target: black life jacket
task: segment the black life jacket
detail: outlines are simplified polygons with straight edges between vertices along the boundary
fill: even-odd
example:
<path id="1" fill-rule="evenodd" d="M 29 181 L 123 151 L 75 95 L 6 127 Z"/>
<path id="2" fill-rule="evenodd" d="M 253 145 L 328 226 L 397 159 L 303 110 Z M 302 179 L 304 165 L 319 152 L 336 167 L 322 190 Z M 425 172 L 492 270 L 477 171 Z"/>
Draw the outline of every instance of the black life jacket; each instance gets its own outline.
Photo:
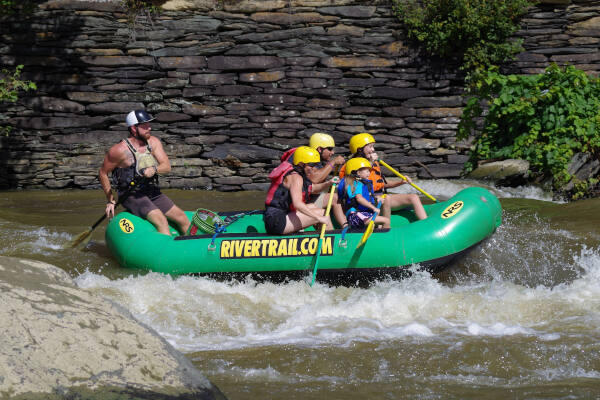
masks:
<path id="1" fill-rule="evenodd" d="M 156 174 L 150 179 L 144 178 L 139 171 L 138 162 L 141 156 L 146 154 L 150 155 L 152 151 L 151 145 L 148 142 L 145 154 L 138 152 L 129 141 L 128 139 L 123 139 L 134 158 L 134 163 L 128 167 L 118 167 L 113 170 L 112 175 L 113 184 L 115 185 L 118 195 L 120 196 L 125 192 L 135 185 L 137 190 L 146 189 L 158 189 L 158 175 Z"/>
<path id="2" fill-rule="evenodd" d="M 269 174 L 269 178 L 271 179 L 271 185 L 268 191 L 265 203 L 266 207 L 274 207 L 288 211 L 296 211 L 293 205 L 289 189 L 284 186 L 283 182 L 286 176 L 293 173 L 299 174 L 303 178 L 302 195 L 302 201 L 306 203 L 310 196 L 312 189 L 312 183 L 306 176 L 303 169 L 294 167 L 289 161 L 284 161 Z"/>

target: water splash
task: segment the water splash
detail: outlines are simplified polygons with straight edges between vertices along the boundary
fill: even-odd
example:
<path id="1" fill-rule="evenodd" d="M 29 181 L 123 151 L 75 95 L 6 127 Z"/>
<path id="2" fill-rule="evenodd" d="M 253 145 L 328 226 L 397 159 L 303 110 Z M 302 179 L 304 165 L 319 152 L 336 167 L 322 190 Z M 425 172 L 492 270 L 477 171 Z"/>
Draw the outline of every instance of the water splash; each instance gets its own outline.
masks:
<path id="1" fill-rule="evenodd" d="M 540 187 L 531 185 L 512 188 L 506 187 L 497 187 L 491 182 L 464 179 L 460 180 L 436 179 L 437 180 L 424 180 L 414 181 L 417 185 L 427 192 L 439 199 L 445 199 L 450 198 L 462 190 L 471 187 L 483 187 L 490 191 L 499 198 L 517 198 L 538 200 L 559 203 L 564 203 L 560 201 L 553 200 L 553 196 L 551 192 L 545 191 Z M 397 193 L 414 193 L 416 190 L 409 185 L 404 185 L 391 189 L 390 192 Z"/>
<path id="2" fill-rule="evenodd" d="M 222 350 L 274 345 L 317 346 L 348 346 L 357 342 L 384 342 L 400 338 L 421 337 L 453 338 L 472 337 L 532 336 L 549 342 L 565 334 L 584 335 L 600 328 L 600 319 L 597 312 L 600 301 L 600 253 L 598 249 L 586 249 L 572 259 L 582 272 L 575 280 L 550 287 L 545 286 L 529 287 L 517 284 L 500 276 L 488 281 L 470 281 L 453 286 L 445 285 L 426 273 L 414 269 L 411 277 L 401 281 L 384 280 L 368 288 L 334 287 L 318 284 L 311 288 L 302 281 L 279 284 L 264 282 L 221 282 L 199 277 L 173 277 L 157 274 L 150 274 L 113 280 L 87 271 L 76 279 L 79 285 L 107 296 L 123 304 L 141 320 L 151 326 L 181 351 Z"/>
<path id="3" fill-rule="evenodd" d="M 541 285 L 552 287 L 565 282 L 569 282 L 578 277 L 583 270 L 577 262 L 571 262 L 567 260 L 576 260 L 575 256 L 581 249 L 580 238 L 569 231 L 556 227 L 529 210 L 524 210 L 503 214 L 503 223 L 493 236 L 480 245 L 479 249 L 460 262 L 459 267 L 452 270 L 452 281 L 465 283 L 471 280 L 504 280 L 530 287 Z"/>
<path id="4" fill-rule="evenodd" d="M 3 244 L 0 250 L 0 254 L 5 256 L 26 257 L 33 254 L 42 255 L 50 255 L 62 249 L 64 245 L 72 237 L 67 233 L 58 231 L 42 226 L 20 225 L 16 226 L 8 221 L 0 220 L 0 240 Z"/>

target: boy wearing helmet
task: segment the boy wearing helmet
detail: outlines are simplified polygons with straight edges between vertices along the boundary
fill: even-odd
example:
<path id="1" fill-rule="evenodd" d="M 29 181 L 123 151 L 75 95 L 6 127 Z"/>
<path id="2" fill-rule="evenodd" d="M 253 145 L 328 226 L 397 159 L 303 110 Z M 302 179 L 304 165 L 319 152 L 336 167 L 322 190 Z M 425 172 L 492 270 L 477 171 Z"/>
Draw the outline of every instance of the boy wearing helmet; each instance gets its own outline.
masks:
<path id="1" fill-rule="evenodd" d="M 300 146 L 294 151 L 292 166 L 288 163 L 283 163 L 270 174 L 271 183 L 265 203 L 264 221 L 267 232 L 271 234 L 286 234 L 294 232 L 315 224 L 325 224 L 328 230 L 333 229 L 330 218 L 324 215 L 324 210 L 312 204 L 306 204 L 312 192 L 320 192 L 330 187 L 333 182 L 312 183 L 307 176 L 316 166 L 320 161 L 319 152 L 307 146 Z"/>
<path id="2" fill-rule="evenodd" d="M 377 198 L 374 196 L 372 183 L 369 179 L 371 171 L 371 163 L 366 159 L 361 157 L 357 157 L 349 160 L 346 164 L 346 174 L 338 189 L 338 195 L 342 202 L 350 227 L 358 229 L 364 228 L 375 212 L 380 214 L 380 210 L 376 206 Z M 373 222 L 378 225 L 383 225 L 383 228 L 390 228 L 390 220 L 389 215 L 378 215 Z M 389 207 L 387 211 L 389 214 Z"/>
<path id="3" fill-rule="evenodd" d="M 369 179 L 373 182 L 374 193 L 378 197 L 383 194 L 385 189 L 396 187 L 407 183 L 412 182 L 408 176 L 406 181 L 402 180 L 397 182 L 391 183 L 386 182 L 381 171 L 381 168 L 378 162 L 378 156 L 374 148 L 375 140 L 371 134 L 367 133 L 360 133 L 352 137 L 349 144 L 350 150 L 354 157 L 361 157 L 365 158 L 371 162 L 371 170 Z M 427 215 L 417 194 L 401 194 L 395 193 L 387 195 L 382 211 L 383 215 L 389 215 L 388 210 L 398 209 L 408 205 L 412 205 L 416 215 L 419 220 L 426 219 Z M 344 176 L 344 168 L 341 169 L 340 176 Z"/>
<path id="4" fill-rule="evenodd" d="M 99 179 L 107 200 L 105 212 L 108 218 L 113 218 L 115 203 L 108 174 L 111 173 L 119 197 L 125 196 L 121 204 L 133 214 L 145 218 L 151 222 L 160 233 L 170 235 L 168 220 L 174 221 L 178 226 L 181 233 L 187 232 L 190 223 L 185 213 L 170 200 L 166 195 L 162 194 L 158 186 L 158 174 L 170 173 L 171 167 L 168 157 L 159 139 L 151 134 L 150 122 L 154 119 L 144 110 L 133 110 L 125 117 L 129 132 L 129 137 L 112 146 L 106 154 L 99 172 Z"/>

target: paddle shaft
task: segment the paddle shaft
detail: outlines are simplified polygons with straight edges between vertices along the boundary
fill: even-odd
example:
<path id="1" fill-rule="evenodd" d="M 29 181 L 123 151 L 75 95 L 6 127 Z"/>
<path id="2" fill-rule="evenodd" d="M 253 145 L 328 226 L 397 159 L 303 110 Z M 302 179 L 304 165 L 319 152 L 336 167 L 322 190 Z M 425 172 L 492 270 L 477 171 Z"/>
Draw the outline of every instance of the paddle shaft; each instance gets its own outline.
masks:
<path id="1" fill-rule="evenodd" d="M 135 186 L 136 185 L 132 185 L 123 195 L 119 196 L 117 201 L 114 206 L 115 209 L 127 198 Z M 94 224 L 90 227 L 89 232 L 93 231 L 107 216 L 105 212 Z"/>
<path id="2" fill-rule="evenodd" d="M 315 258 L 313 270 L 313 275 L 312 279 L 311 286 L 313 286 L 315 281 L 318 267 L 318 262 L 326 229 L 326 224 L 323 222 L 322 226 L 316 253 Z M 332 203 L 333 195 L 336 187 L 336 183 L 332 183 L 331 189 L 329 195 L 328 203 L 326 208 L 325 217 L 329 216 Z"/>
<path id="3" fill-rule="evenodd" d="M 373 231 L 375 220 L 377 218 L 378 212 L 375 212 L 371 218 L 363 235 L 357 247 L 359 247 L 365 243 L 368 239 Z M 382 205 L 384 199 L 386 195 L 384 194 L 382 198 L 378 203 L 377 208 L 380 209 Z"/>
<path id="4" fill-rule="evenodd" d="M 384 166 L 393 173 L 402 179 L 406 181 L 407 181 L 407 178 L 401 174 L 382 160 L 378 160 L 378 162 Z M 409 182 L 409 184 L 430 199 L 435 202 L 437 202 L 437 201 L 434 197 L 423 190 L 415 184 L 411 182 Z"/>

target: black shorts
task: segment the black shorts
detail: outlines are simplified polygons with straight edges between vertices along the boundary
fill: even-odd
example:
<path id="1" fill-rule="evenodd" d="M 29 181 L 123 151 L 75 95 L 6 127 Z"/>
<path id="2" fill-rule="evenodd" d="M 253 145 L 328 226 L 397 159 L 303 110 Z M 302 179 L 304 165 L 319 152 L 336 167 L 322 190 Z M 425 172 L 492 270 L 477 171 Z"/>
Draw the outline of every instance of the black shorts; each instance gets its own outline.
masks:
<path id="1" fill-rule="evenodd" d="M 125 208 L 131 213 L 137 216 L 144 218 L 153 210 L 158 209 L 165 215 L 174 205 L 174 204 L 170 198 L 163 194 L 158 190 L 151 193 L 132 193 L 122 203 Z"/>
<path id="2" fill-rule="evenodd" d="M 286 226 L 287 221 L 287 217 L 288 211 L 279 208 L 273 207 L 266 207 L 263 217 L 264 222 L 267 233 L 277 235 L 283 234 Z"/>

